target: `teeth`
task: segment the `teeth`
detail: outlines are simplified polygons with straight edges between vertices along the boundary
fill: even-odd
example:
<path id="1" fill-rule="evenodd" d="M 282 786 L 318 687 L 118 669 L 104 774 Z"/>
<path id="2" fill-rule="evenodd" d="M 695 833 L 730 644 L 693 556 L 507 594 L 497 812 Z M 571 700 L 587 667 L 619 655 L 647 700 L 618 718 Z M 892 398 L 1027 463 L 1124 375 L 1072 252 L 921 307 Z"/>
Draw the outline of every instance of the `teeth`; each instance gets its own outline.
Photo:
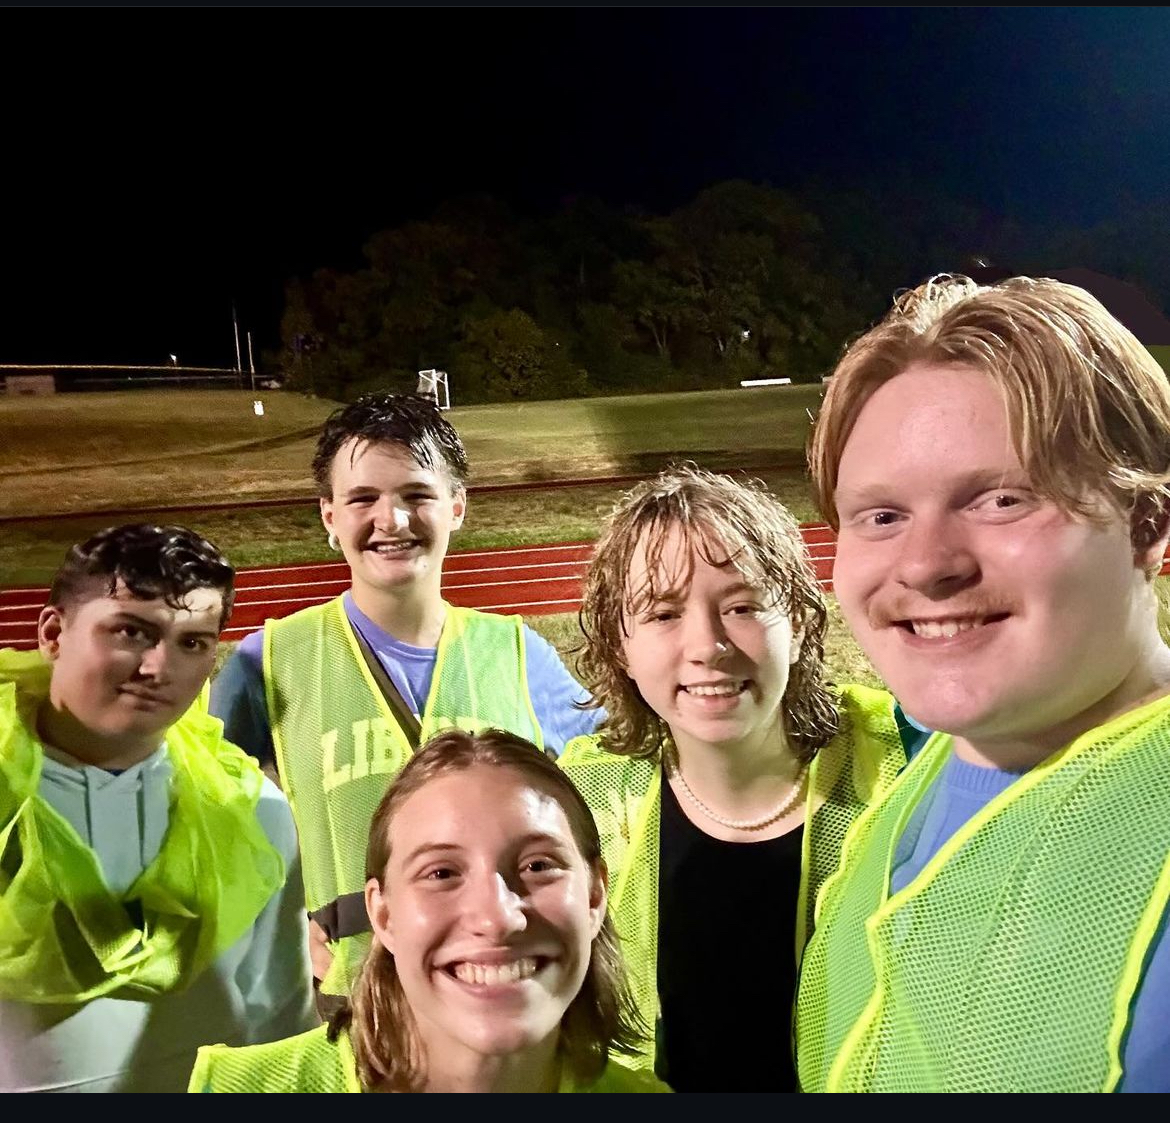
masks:
<path id="1" fill-rule="evenodd" d="M 415 542 L 402 542 L 398 543 L 381 543 L 372 548 L 379 553 L 387 553 L 402 552 L 414 546 Z"/>
<path id="2" fill-rule="evenodd" d="M 684 686 L 684 690 L 691 695 L 704 696 L 728 696 L 740 693 L 743 688 L 743 683 L 722 683 L 724 684 Z"/>
<path id="3" fill-rule="evenodd" d="M 911 626 L 915 635 L 926 638 L 951 638 L 962 632 L 968 631 L 983 626 L 983 620 L 963 619 L 965 620 L 931 621 L 911 621 Z"/>
<path id="4" fill-rule="evenodd" d="M 537 969 L 537 961 L 533 958 L 524 958 L 504 964 L 479 964 L 468 962 L 458 962 L 452 971 L 459 980 L 472 985 L 492 986 L 513 983 L 534 976 Z"/>

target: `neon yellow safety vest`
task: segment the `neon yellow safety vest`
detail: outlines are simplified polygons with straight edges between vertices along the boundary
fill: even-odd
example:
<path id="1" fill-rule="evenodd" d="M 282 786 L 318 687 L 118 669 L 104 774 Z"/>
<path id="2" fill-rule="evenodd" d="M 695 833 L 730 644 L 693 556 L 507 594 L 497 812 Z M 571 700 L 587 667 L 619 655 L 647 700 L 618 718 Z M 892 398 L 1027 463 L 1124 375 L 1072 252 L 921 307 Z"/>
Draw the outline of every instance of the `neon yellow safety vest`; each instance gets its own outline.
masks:
<path id="1" fill-rule="evenodd" d="M 653 1030 L 659 1014 L 657 986 L 659 853 L 662 767 L 657 761 L 616 755 L 600 749 L 600 737 L 596 734 L 572 739 L 559 760 L 594 812 L 609 873 L 610 909 L 619 933 L 635 1002 L 646 1025 Z M 815 757 L 809 771 L 809 804 L 813 811 L 802 841 L 802 868 L 794 947 L 798 962 L 812 926 L 817 891 L 834 869 L 845 833 L 861 811 L 891 783 L 906 759 L 893 714 L 894 699 L 885 692 L 861 686 L 846 686 L 841 691 L 839 732 Z M 643 1068 L 654 1067 L 654 1040 L 647 1038 L 637 1059 L 619 1061 Z"/>
<path id="2" fill-rule="evenodd" d="M 161 849 L 154 861 L 120 897 L 106 886 L 98 856 L 38 793 L 44 754 L 35 732 L 38 709 L 48 694 L 52 668 L 37 651 L 0 651 L 0 856 L 0 999 L 30 1003 L 83 1003 L 101 996 L 146 999 L 181 990 L 246 931 L 284 881 L 284 860 L 268 839 L 255 814 L 264 777 L 253 760 L 222 738 L 222 723 L 203 712 L 198 702 L 165 733 L 172 770 L 170 819 Z"/>
<path id="3" fill-rule="evenodd" d="M 370 819 L 387 788 L 412 754 L 412 748 L 366 664 L 340 598 L 266 624 L 263 663 L 268 709 L 280 775 L 297 824 L 308 911 L 313 912 L 341 898 L 364 892 L 366 852 Z M 528 692 L 522 619 L 447 606 L 430 692 L 420 719 L 422 742 L 452 726 L 473 732 L 488 727 L 501 727 L 543 746 L 543 739 Z M 348 995 L 369 945 L 368 933 L 339 940 L 329 974 L 320 987 L 327 994 Z"/>
<path id="4" fill-rule="evenodd" d="M 327 1026 L 321 1026 L 297 1036 L 276 1042 L 232 1048 L 222 1044 L 200 1047 L 188 1087 L 189 1093 L 351 1093 L 363 1091 L 358 1078 L 353 1051 L 348 1034 L 342 1032 L 334 1043 L 327 1040 Z M 578 1085 L 566 1071 L 558 1092 L 583 1093 L 666 1093 L 672 1090 L 650 1074 L 630 1071 L 611 1060 L 596 1080 L 584 1086 Z"/>
<path id="5" fill-rule="evenodd" d="M 981 1092 L 1073 1092 L 1114 1090 L 1121 1075 L 1121 1051 L 1145 958 L 1170 899 L 1170 702 L 1167 696 L 1088 732 L 1010 785 L 954 834 L 909 885 L 892 895 L 888 887 L 896 844 L 915 806 L 937 779 L 952 750 L 951 737 L 935 734 L 883 799 L 860 818 L 846 840 L 840 867 L 822 891 L 818 925 L 805 957 L 797 1004 L 797 1057 L 801 1087 L 808 1091 Z"/>

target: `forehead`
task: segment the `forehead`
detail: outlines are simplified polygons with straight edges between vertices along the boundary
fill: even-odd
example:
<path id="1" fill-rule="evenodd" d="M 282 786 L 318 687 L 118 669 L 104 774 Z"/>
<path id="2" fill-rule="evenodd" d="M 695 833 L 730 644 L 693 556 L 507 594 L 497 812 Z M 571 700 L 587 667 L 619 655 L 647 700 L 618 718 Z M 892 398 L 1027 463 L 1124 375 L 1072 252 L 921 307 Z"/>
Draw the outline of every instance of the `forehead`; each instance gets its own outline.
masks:
<path id="1" fill-rule="evenodd" d="M 433 468 L 427 468 L 418 461 L 407 446 L 394 442 L 374 442 L 360 438 L 351 438 L 340 447 L 333 459 L 331 473 L 334 483 L 346 486 L 366 482 L 381 482 L 414 479 L 440 479 L 449 482 L 445 464 L 437 449 L 433 449 Z"/>
<path id="2" fill-rule="evenodd" d="M 145 598 L 135 596 L 120 580 L 113 594 L 95 597 L 79 604 L 69 615 L 88 622 L 130 616 L 164 627 L 179 628 L 218 632 L 223 606 L 223 594 L 220 590 L 204 587 L 191 590 L 183 596 L 181 607 L 171 606 L 163 597 Z"/>
<path id="3" fill-rule="evenodd" d="M 1019 469 L 1019 459 L 1013 445 L 1008 404 L 1000 388 L 989 377 L 967 366 L 916 364 L 879 387 L 862 406 L 843 446 L 838 483 L 842 488 L 896 471 L 900 485 L 930 487 L 939 475 L 969 467 Z"/>
<path id="4" fill-rule="evenodd" d="M 676 522 L 669 525 L 642 532 L 632 551 L 627 581 L 630 591 L 635 592 L 648 586 L 658 589 L 688 587 L 698 575 L 725 574 L 738 579 L 742 576 L 732 560 L 732 555 L 742 552 L 728 545 L 711 529 L 698 525 L 685 527 Z"/>
<path id="5" fill-rule="evenodd" d="M 478 765 L 438 776 L 410 795 L 395 813 L 390 826 L 391 854 L 403 858 L 420 845 L 453 846 L 466 850 L 481 849 L 502 850 L 518 844 L 523 840 L 538 835 L 567 840 L 572 838 L 568 817 L 559 799 L 545 782 L 507 766 Z"/>

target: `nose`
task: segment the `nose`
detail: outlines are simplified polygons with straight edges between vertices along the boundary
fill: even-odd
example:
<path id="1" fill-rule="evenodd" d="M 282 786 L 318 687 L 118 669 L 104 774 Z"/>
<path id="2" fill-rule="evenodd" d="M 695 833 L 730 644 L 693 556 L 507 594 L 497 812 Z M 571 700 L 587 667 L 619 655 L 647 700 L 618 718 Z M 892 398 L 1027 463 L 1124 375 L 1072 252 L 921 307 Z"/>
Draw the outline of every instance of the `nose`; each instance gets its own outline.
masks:
<path id="1" fill-rule="evenodd" d="M 409 511 L 402 505 L 390 497 L 384 497 L 379 502 L 374 513 L 376 528 L 386 533 L 397 533 L 408 528 L 410 518 Z"/>
<path id="2" fill-rule="evenodd" d="M 980 569 L 965 528 L 957 517 L 944 515 L 936 518 L 918 518 L 911 520 L 899 538 L 894 577 L 898 584 L 932 599 L 946 598 L 968 587 L 978 580 Z"/>
<path id="3" fill-rule="evenodd" d="M 498 870 L 477 875 L 468 895 L 467 920 L 470 928 L 477 934 L 499 941 L 524 930 L 528 925 L 522 897 Z"/>
<path id="4" fill-rule="evenodd" d="M 152 646 L 143 652 L 139 665 L 138 674 L 143 677 L 152 679 L 158 682 L 165 682 L 169 680 L 170 658 L 170 653 L 165 641 L 161 639 Z"/>
<path id="5" fill-rule="evenodd" d="M 716 612 L 689 612 L 684 617 L 686 657 L 689 661 L 708 666 L 714 666 L 721 662 L 730 654 L 732 646 L 724 627 L 722 617 Z"/>

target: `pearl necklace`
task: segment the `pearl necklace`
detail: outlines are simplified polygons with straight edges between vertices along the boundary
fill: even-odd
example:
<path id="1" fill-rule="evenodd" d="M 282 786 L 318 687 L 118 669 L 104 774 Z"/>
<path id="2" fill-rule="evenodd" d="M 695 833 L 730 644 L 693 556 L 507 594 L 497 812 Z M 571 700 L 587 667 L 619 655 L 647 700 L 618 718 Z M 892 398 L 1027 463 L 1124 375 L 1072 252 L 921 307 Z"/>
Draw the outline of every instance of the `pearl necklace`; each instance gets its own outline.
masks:
<path id="1" fill-rule="evenodd" d="M 730 829 L 749 831 L 760 830 L 777 821 L 798 805 L 803 793 L 808 764 L 802 763 L 792 783 L 791 789 L 778 806 L 764 816 L 756 820 L 738 821 L 726 818 L 714 812 L 695 794 L 687 783 L 679 767 L 676 763 L 671 774 L 678 779 L 684 795 L 701 813 L 711 820 Z"/>

